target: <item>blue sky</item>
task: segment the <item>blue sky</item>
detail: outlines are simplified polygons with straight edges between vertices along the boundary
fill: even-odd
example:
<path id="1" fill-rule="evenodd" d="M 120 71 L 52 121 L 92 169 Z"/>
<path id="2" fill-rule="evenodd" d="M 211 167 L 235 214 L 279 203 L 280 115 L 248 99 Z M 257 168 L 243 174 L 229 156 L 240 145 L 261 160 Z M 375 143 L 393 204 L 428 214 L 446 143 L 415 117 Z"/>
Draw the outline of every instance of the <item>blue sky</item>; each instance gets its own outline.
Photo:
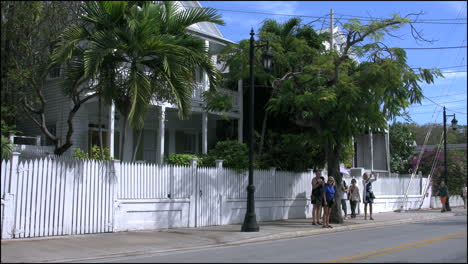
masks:
<path id="1" fill-rule="evenodd" d="M 435 22 L 449 24 L 441 24 L 425 23 L 415 24 L 418 30 L 422 30 L 425 38 L 437 40 L 433 43 L 426 43 L 416 42 L 411 35 L 411 31 L 409 25 L 396 33 L 402 39 L 387 37 L 383 42 L 389 46 L 408 48 L 413 47 L 442 47 L 467 46 L 467 1 L 461 1 L 200 1 L 203 7 L 216 7 L 227 25 L 218 27 L 226 38 L 236 42 L 240 40 L 250 38 L 249 33 L 252 26 L 256 32 L 265 18 L 274 18 L 280 21 L 285 21 L 293 16 L 311 16 L 302 18 L 304 24 L 320 19 L 312 24 L 316 30 L 329 25 L 329 17 L 320 18 L 330 13 L 330 9 L 334 9 L 336 26 L 346 22 L 352 16 L 389 18 L 392 14 L 397 13 L 403 16 L 410 13 L 424 12 L 418 20 L 429 20 L 433 21 L 439 19 L 463 19 L 461 20 L 440 20 Z M 407 50 L 408 62 L 412 67 L 439 68 L 458 66 L 464 66 L 455 68 L 440 69 L 444 72 L 452 72 L 445 74 L 445 78 L 438 78 L 433 85 L 422 85 L 424 94 L 437 104 L 446 106 L 448 115 L 455 113 L 459 124 L 467 125 L 467 75 L 466 71 L 467 59 L 467 48 L 457 49 L 421 50 Z M 413 121 L 419 124 L 432 123 L 442 123 L 442 108 L 429 100 L 424 99 L 421 105 L 413 105 L 407 109 Z M 269 13 L 270 14 L 244 13 L 249 12 Z M 397 121 L 404 121 L 400 117 Z M 452 119 L 448 117 L 448 122 Z"/>

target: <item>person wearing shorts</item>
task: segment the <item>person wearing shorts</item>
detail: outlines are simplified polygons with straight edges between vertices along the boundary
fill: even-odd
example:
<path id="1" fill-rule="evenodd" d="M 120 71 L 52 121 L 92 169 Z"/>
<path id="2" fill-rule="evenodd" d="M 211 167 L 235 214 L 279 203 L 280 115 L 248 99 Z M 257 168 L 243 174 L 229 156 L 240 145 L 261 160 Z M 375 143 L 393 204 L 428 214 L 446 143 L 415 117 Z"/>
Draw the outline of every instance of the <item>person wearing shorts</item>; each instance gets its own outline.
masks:
<path id="1" fill-rule="evenodd" d="M 327 183 L 324 187 L 323 196 L 323 206 L 324 210 L 323 223 L 322 227 L 325 228 L 331 228 L 333 227 L 329 225 L 329 219 L 334 201 L 335 189 L 334 184 L 335 186 L 335 181 L 333 177 L 329 175 Z"/>
<path id="2" fill-rule="evenodd" d="M 372 171 L 369 177 L 368 173 L 363 173 L 363 192 L 364 212 L 364 220 L 367 220 L 367 208 L 369 205 L 370 216 L 369 220 L 374 220 L 372 216 L 372 206 L 375 196 L 372 190 L 372 182 L 376 181 L 377 179 L 377 175 L 375 175 Z M 373 175 L 373 180 L 372 178 Z"/>
<path id="3" fill-rule="evenodd" d="M 442 208 L 441 212 L 446 212 L 446 204 L 448 196 L 448 189 L 446 185 L 444 180 L 442 180 L 438 191 L 437 193 L 440 197 L 440 200 L 442 204 Z"/>
<path id="4" fill-rule="evenodd" d="M 312 217 L 312 225 L 321 224 L 319 220 L 320 220 L 322 201 L 322 195 L 324 182 L 323 182 L 321 174 L 321 171 L 316 169 L 314 172 L 316 176 L 313 178 L 311 183 L 312 187 L 311 202 L 313 206 Z"/>

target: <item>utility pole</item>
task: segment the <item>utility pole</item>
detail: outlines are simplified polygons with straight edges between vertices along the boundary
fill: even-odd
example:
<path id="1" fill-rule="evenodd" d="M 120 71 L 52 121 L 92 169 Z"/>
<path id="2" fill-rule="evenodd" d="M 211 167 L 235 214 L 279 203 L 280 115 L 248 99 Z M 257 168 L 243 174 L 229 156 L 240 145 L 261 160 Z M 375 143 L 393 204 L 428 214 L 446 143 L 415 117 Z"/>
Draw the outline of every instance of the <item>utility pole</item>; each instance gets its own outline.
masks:
<path id="1" fill-rule="evenodd" d="M 334 24 L 334 13 L 332 8 L 330 11 L 330 36 L 331 34 L 330 39 L 330 50 L 331 52 L 334 48 L 333 41 L 334 34 L 333 32 Z"/>
<path id="2" fill-rule="evenodd" d="M 447 165 L 447 140 L 446 117 L 446 110 L 444 105 L 443 110 L 443 125 L 444 133 L 443 131 L 444 139 L 444 177 L 445 183 L 448 189 Z M 449 198 L 447 195 L 446 208 L 447 211 L 451 211 L 451 209 L 449 203 Z"/>

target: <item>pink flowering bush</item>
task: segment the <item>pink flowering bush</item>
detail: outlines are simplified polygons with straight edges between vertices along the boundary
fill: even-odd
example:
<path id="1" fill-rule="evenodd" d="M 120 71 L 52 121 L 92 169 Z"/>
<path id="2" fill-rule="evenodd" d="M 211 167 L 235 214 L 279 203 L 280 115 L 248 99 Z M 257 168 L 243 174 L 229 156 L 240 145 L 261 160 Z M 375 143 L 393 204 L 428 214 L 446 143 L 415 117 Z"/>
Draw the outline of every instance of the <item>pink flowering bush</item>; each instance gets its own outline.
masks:
<path id="1" fill-rule="evenodd" d="M 466 183 L 467 177 L 467 152 L 464 150 L 447 150 L 447 172 L 449 191 L 452 195 L 460 194 L 464 183 Z M 426 176 L 430 174 L 431 169 L 435 160 L 436 164 L 432 176 L 432 180 L 434 191 L 440 185 L 440 181 L 444 179 L 444 154 L 442 149 L 436 157 L 437 149 L 431 150 L 424 150 L 418 169 L 420 171 Z M 413 156 L 412 161 L 412 170 L 416 169 L 417 160 L 419 154 Z"/>

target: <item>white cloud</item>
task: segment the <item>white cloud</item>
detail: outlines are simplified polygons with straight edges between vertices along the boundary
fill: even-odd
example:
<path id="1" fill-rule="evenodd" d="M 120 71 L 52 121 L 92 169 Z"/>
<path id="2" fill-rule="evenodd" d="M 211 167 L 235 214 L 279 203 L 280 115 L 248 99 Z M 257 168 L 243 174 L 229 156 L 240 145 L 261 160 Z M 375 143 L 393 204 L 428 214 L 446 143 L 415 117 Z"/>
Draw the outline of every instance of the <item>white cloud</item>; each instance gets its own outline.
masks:
<path id="1" fill-rule="evenodd" d="M 264 12 L 276 14 L 292 14 L 296 13 L 298 3 L 294 1 L 249 1 L 248 4 L 248 9 L 254 12 Z"/>
<path id="2" fill-rule="evenodd" d="M 458 79 L 465 78 L 465 80 L 467 76 L 467 72 L 454 72 L 449 71 L 445 72 L 442 72 L 445 78 L 443 79 Z"/>

